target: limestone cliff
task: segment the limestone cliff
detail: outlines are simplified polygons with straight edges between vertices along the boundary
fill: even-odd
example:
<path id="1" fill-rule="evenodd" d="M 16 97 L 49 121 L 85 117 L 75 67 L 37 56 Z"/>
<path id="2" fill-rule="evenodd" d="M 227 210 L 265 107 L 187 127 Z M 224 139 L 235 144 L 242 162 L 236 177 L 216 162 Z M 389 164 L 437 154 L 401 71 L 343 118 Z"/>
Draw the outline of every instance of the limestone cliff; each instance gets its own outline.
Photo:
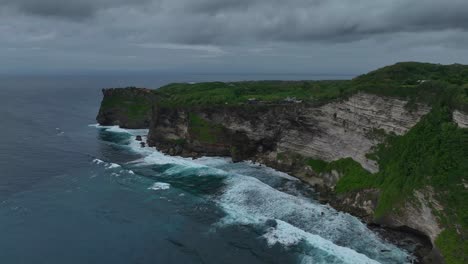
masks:
<path id="1" fill-rule="evenodd" d="M 431 110 L 428 106 L 418 105 L 417 109 L 412 111 L 405 108 L 407 101 L 363 93 L 359 93 L 346 99 L 321 105 L 315 105 L 304 103 L 293 104 L 222 106 L 199 108 L 179 108 L 175 109 L 157 108 L 153 114 L 153 120 L 149 136 L 150 143 L 169 153 L 188 156 L 207 155 L 233 155 L 235 159 L 249 159 L 261 161 L 277 168 L 289 171 L 298 168 L 279 163 L 278 154 L 296 154 L 303 157 L 331 161 L 349 157 L 360 163 L 363 167 L 372 172 L 379 171 L 376 162 L 365 157 L 381 141 L 377 133 L 394 133 L 400 136 L 417 123 L 420 118 Z M 221 127 L 218 135 L 213 135 L 215 142 L 204 142 L 194 133 L 197 127 L 191 126 L 190 115 L 198 117 L 210 124 Z M 183 148 L 176 146 L 184 139 Z M 217 137 L 223 134 L 223 138 Z"/>
<path id="2" fill-rule="evenodd" d="M 148 144 L 167 154 L 189 157 L 212 156 L 230 156 L 235 161 L 252 160 L 288 173 L 315 187 L 322 202 L 330 203 L 333 207 L 360 217 L 368 223 L 412 233 L 422 237 L 434 247 L 431 253 L 423 252 L 420 257 L 427 263 L 443 263 L 438 251 L 440 249 L 448 263 L 463 263 L 468 254 L 462 250 L 466 248 L 466 210 L 468 158 L 468 115 L 456 109 L 465 109 L 466 90 L 461 86 L 455 88 L 439 82 L 443 76 L 450 83 L 453 78 L 446 73 L 454 70 L 454 76 L 459 76 L 460 66 L 422 65 L 410 63 L 388 67 L 368 74 L 349 82 L 261 82 L 182 84 L 173 84 L 156 91 L 132 88 L 104 90 L 104 99 L 97 120 L 102 125 L 118 125 L 130 128 L 149 128 Z M 412 73 L 414 67 L 429 67 L 428 73 Z M 300 95 L 301 100 L 284 94 Z M 417 82 L 433 78 L 438 81 Z M 433 75 L 443 69 L 443 75 Z"/>

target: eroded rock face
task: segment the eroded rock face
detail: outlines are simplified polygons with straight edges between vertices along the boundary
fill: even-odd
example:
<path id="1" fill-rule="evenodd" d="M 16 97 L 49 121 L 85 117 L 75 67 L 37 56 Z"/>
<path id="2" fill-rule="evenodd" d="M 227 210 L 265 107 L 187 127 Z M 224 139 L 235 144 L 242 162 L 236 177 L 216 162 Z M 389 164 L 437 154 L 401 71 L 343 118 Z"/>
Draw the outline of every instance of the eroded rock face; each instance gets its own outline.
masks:
<path id="1" fill-rule="evenodd" d="M 213 155 L 224 155 L 230 152 L 230 147 L 239 147 L 242 151 L 239 156 L 243 159 L 249 159 L 262 160 L 271 166 L 290 171 L 295 170 L 284 168 L 286 164 L 278 164 L 277 153 L 294 153 L 302 156 L 329 161 L 350 157 L 361 164 L 364 168 L 372 172 L 378 171 L 378 165 L 373 161 L 364 157 L 372 148 L 381 142 L 378 133 L 394 133 L 399 135 L 403 134 L 418 122 L 422 116 L 429 112 L 430 108 L 420 104 L 415 111 L 408 110 L 405 106 L 408 102 L 398 99 L 381 97 L 369 94 L 360 93 L 342 101 L 329 103 L 321 106 L 302 104 L 283 105 L 229 106 L 208 108 L 178 109 L 160 109 L 155 112 L 149 138 L 153 145 L 162 145 L 171 140 L 184 139 L 190 139 L 185 146 L 187 155 L 195 149 L 199 149 L 204 147 L 211 150 L 206 152 Z M 212 123 L 222 125 L 226 130 L 224 139 L 218 142 L 217 150 L 212 149 L 214 144 L 199 144 L 189 133 L 188 113 L 193 113 Z M 242 135 L 242 142 L 238 142 L 238 136 Z"/>
<path id="2" fill-rule="evenodd" d="M 359 93 L 345 101 L 332 103 L 316 108 L 309 108 L 299 113 L 298 118 L 303 126 L 285 132 L 279 143 L 278 150 L 295 152 L 307 157 L 313 157 L 327 161 L 331 161 L 349 157 L 360 163 L 364 168 L 372 172 L 378 171 L 377 165 L 374 161 L 368 160 L 365 156 L 374 146 L 380 142 L 378 136 L 374 135 L 379 128 L 387 133 L 403 134 L 416 124 L 422 116 L 428 113 L 430 109 L 426 106 L 420 105 L 416 111 L 410 111 L 405 108 L 406 101 L 381 97 L 374 95 Z M 307 133 L 313 130 L 317 133 Z"/>
<path id="3" fill-rule="evenodd" d="M 431 244 L 435 246 L 435 241 L 437 237 L 443 230 L 443 229 L 439 223 L 436 213 L 443 214 L 444 209 L 434 197 L 434 191 L 430 188 L 424 188 L 426 189 L 415 191 L 413 195 L 415 199 L 411 201 L 407 201 L 404 206 L 397 211 L 394 211 L 384 217 L 379 219 L 375 219 L 377 223 L 394 228 L 398 228 L 412 232 L 419 233 L 423 236 L 427 237 Z M 431 252 L 424 256 L 423 263 L 444 263 L 441 255 L 437 248 L 433 247 Z"/>
<path id="4" fill-rule="evenodd" d="M 453 112 L 453 116 L 452 116 L 455 123 L 461 128 L 468 128 L 468 114 L 463 113 L 460 111 L 456 110 Z"/>
<path id="5" fill-rule="evenodd" d="M 365 220 L 371 224 L 374 220 L 374 216 L 375 210 L 377 206 L 380 195 L 379 190 L 375 189 L 364 189 L 366 190 L 355 191 L 344 194 L 337 195 L 330 200 L 330 204 L 334 207 L 339 210 L 348 212 Z"/>

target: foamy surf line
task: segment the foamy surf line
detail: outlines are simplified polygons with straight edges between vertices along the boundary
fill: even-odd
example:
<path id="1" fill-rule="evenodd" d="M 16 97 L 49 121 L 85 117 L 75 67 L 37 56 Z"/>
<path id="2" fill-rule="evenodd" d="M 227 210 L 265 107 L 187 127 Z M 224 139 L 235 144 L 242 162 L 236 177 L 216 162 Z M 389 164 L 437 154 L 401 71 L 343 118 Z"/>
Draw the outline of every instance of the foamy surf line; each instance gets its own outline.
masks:
<path id="1" fill-rule="evenodd" d="M 152 165 L 150 164 L 165 165 L 170 164 L 180 166 L 173 169 L 172 173 L 176 173 L 181 170 L 185 169 L 198 168 L 211 169 L 213 164 L 213 160 L 217 163 L 225 163 L 232 162 L 227 158 L 208 158 L 204 157 L 197 159 L 180 157 L 178 156 L 170 156 L 162 153 L 153 147 L 142 147 L 141 142 L 145 142 L 147 138 L 148 129 L 124 129 L 117 126 L 104 126 L 97 124 L 91 124 L 90 127 L 94 127 L 99 129 L 103 129 L 108 132 L 117 133 L 125 133 L 131 135 L 128 146 L 130 150 L 143 156 L 143 157 L 130 163 L 137 165 Z M 142 141 L 136 140 L 136 136 L 141 136 Z M 171 173 L 171 170 L 166 173 Z M 219 173 L 222 171 L 216 171 Z"/>
<path id="2" fill-rule="evenodd" d="M 149 130 L 147 129 L 130 129 L 122 128 L 118 126 L 104 126 L 97 124 L 90 124 L 89 127 L 95 127 L 93 128 L 103 129 L 109 132 L 120 133 L 126 133 L 132 135 L 147 135 Z"/>
<path id="3" fill-rule="evenodd" d="M 155 183 L 147 189 L 154 190 L 166 190 L 170 189 L 170 184 L 168 183 L 161 182 L 157 182 Z"/>
<path id="4" fill-rule="evenodd" d="M 325 254 L 324 258 L 331 256 L 344 263 L 355 264 L 355 263 L 370 264 L 377 264 L 380 263 L 368 257 L 349 248 L 336 245 L 336 244 L 317 235 L 311 234 L 280 220 L 276 220 L 277 226 L 269 228 L 269 231 L 263 235 L 269 245 L 273 245 L 279 243 L 288 246 L 295 245 L 302 241 L 304 241 L 312 247 L 321 251 Z M 316 258 L 313 263 L 319 263 Z M 325 264 L 329 262 L 321 262 Z"/>
<path id="5" fill-rule="evenodd" d="M 237 209 L 229 209 L 228 206 L 223 206 L 224 211 L 226 212 L 235 219 L 228 220 L 229 224 L 227 225 L 239 224 L 256 226 L 261 225 L 270 225 L 273 220 L 275 226 L 267 228 L 266 232 L 261 236 L 269 246 L 273 246 L 277 244 L 287 247 L 295 246 L 302 242 L 308 243 L 306 244 L 312 248 L 299 253 L 307 257 L 314 256 L 307 261 L 303 261 L 303 263 L 326 264 L 334 263 L 353 264 L 379 264 L 380 262 L 376 261 L 361 253 L 357 252 L 353 249 L 337 245 L 332 242 L 317 235 L 311 234 L 284 221 L 276 219 L 270 219 L 263 217 L 257 217 L 250 215 L 239 216 Z M 216 227 L 219 228 L 225 225 L 225 224 L 218 223 Z M 330 258 L 336 259 L 332 262 L 330 262 Z"/>
<path id="6" fill-rule="evenodd" d="M 178 156 L 170 156 L 162 153 L 153 147 L 141 147 L 141 141 L 136 140 L 134 137 L 141 136 L 144 143 L 147 139 L 148 129 L 125 129 L 118 126 L 104 126 L 97 124 L 92 124 L 88 126 L 103 129 L 109 132 L 120 133 L 126 133 L 132 135 L 129 146 L 131 150 L 145 156 L 143 159 L 137 161 L 136 163 L 157 164 L 161 165 L 172 164 L 194 167 L 200 167 L 198 168 L 207 167 L 212 168 L 232 163 L 232 159 L 227 157 L 210 157 L 190 158 L 186 158 Z M 294 181 L 298 181 L 300 180 L 286 173 L 278 171 L 272 168 L 264 166 L 262 164 L 251 161 L 244 161 L 243 163 L 247 166 L 261 168 L 271 174 L 279 177 Z"/>
<path id="7" fill-rule="evenodd" d="M 287 247 L 300 241 L 304 241 L 313 247 L 333 255 L 337 254 L 338 258 L 349 261 L 344 263 L 379 263 L 376 261 L 385 261 L 385 263 L 408 263 L 408 254 L 395 246 L 385 242 L 378 237 L 356 218 L 344 213 L 339 212 L 328 206 L 311 202 L 310 200 L 284 193 L 252 177 L 240 175 L 228 178 L 224 181 L 227 185 L 223 193 L 217 201 L 219 205 L 228 215 L 215 226 L 220 227 L 232 225 L 265 225 L 268 220 L 274 219 L 278 223 L 275 229 L 270 228 L 269 233 L 262 235 L 270 245 L 278 243 Z M 353 254 L 354 258 L 347 259 L 347 254 Z M 337 242 L 347 247 L 336 245 Z"/>
<path id="8" fill-rule="evenodd" d="M 115 163 L 107 162 L 104 161 L 96 158 L 95 160 L 94 158 L 92 162 L 98 165 L 102 165 L 107 169 L 112 169 L 121 168 L 121 165 Z"/>
<path id="9" fill-rule="evenodd" d="M 357 219 L 345 214 L 337 212 L 328 206 L 313 203 L 303 197 L 292 196 L 271 187 L 252 176 L 239 174 L 234 171 L 228 172 L 218 168 L 233 162 L 228 158 L 205 157 L 196 159 L 165 155 L 154 148 L 140 146 L 140 141 L 134 139 L 138 132 L 145 141 L 147 130 L 134 131 L 115 127 L 108 127 L 96 126 L 110 132 L 132 134 L 128 147 L 133 151 L 143 155 L 142 159 L 132 162 L 136 165 L 174 165 L 163 172 L 167 175 L 185 174 L 189 176 L 215 175 L 224 176 L 227 184 L 221 196 L 212 197 L 215 201 L 228 215 L 217 224 L 217 228 L 227 225 L 239 224 L 256 225 L 263 225 L 267 219 L 276 219 L 277 228 L 271 228 L 262 236 L 269 245 L 281 244 L 287 247 L 303 241 L 324 255 L 333 256 L 340 263 L 379 263 L 381 250 L 391 251 L 387 257 L 393 261 L 384 261 L 384 263 L 405 263 L 407 254 L 392 245 L 388 245 L 380 240 Z M 167 190 L 171 185 L 157 182 L 148 188 L 154 190 Z M 289 175 L 271 169 L 269 174 L 273 177 L 279 177 L 297 180 Z M 313 252 L 303 252 L 307 259 L 312 254 L 311 263 L 319 263 Z M 345 247 L 338 245 L 333 241 L 346 240 Z M 251 162 L 245 162 L 245 166 L 261 166 Z"/>

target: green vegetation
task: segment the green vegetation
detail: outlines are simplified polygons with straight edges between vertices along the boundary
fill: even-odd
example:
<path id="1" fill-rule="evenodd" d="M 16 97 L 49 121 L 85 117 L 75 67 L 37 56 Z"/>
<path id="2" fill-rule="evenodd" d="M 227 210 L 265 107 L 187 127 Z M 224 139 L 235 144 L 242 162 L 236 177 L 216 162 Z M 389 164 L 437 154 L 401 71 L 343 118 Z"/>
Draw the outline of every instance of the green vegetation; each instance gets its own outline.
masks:
<path id="1" fill-rule="evenodd" d="M 447 264 L 464 264 L 468 262 L 468 258 L 467 254 L 468 250 L 468 241 L 460 237 L 454 228 L 450 228 L 444 230 L 436 239 L 435 243 L 443 255 Z"/>
<path id="2" fill-rule="evenodd" d="M 210 123 L 204 119 L 197 115 L 192 112 L 189 116 L 189 121 L 190 121 L 189 125 L 190 133 L 193 137 L 201 142 L 212 144 L 217 143 L 219 139 L 219 137 L 222 133 L 223 127 L 220 125 Z"/>
<path id="3" fill-rule="evenodd" d="M 332 168 L 332 166 L 330 166 L 330 164 L 322 160 L 312 159 L 308 159 L 306 162 L 306 164 L 312 167 L 316 173 L 318 173 L 331 172 Z"/>
<path id="4" fill-rule="evenodd" d="M 255 81 L 231 82 L 183 83 L 175 83 L 164 86 L 154 91 L 160 98 L 159 104 L 166 107 L 187 106 L 204 106 L 228 104 L 228 105 L 245 104 L 251 99 L 264 102 L 279 102 L 289 97 L 308 102 L 323 103 L 331 100 L 344 98 L 360 91 L 386 96 L 399 97 L 407 100 L 415 106 L 415 102 L 433 103 L 435 98 L 444 94 L 447 89 L 453 90 L 452 94 L 456 94 L 453 103 L 460 109 L 468 109 L 468 66 L 456 64 L 452 65 L 445 65 L 411 62 L 404 62 L 382 68 L 351 80 L 321 81 Z"/>
<path id="5" fill-rule="evenodd" d="M 126 88 L 118 92 L 114 92 L 111 96 L 104 96 L 101 106 L 102 109 L 118 109 L 126 114 L 129 118 L 133 120 L 148 116 L 152 108 L 153 103 L 150 97 L 146 96 L 146 94 L 137 95 L 137 94 L 129 92 L 132 88 Z"/>
<path id="6" fill-rule="evenodd" d="M 320 173 L 329 173 L 334 170 L 345 176 L 336 184 L 335 190 L 337 193 L 341 193 L 368 188 L 376 187 L 375 182 L 375 176 L 366 170 L 362 168 L 362 166 L 351 158 L 346 158 L 331 162 L 326 162 L 321 160 L 311 159 L 306 159 L 306 164 L 312 167 L 315 172 Z"/>
<path id="7" fill-rule="evenodd" d="M 180 139 L 176 139 L 170 140 L 170 142 L 176 145 L 180 145 L 181 146 L 185 145 L 187 140 L 183 138 L 178 138 Z"/>
<path id="8" fill-rule="evenodd" d="M 382 84 L 389 86 L 409 85 L 407 86 L 417 85 L 422 81 L 441 81 L 457 85 L 462 85 L 468 83 L 468 66 L 459 64 L 446 65 L 414 62 L 403 62 L 384 67 L 366 74 L 360 76 L 353 81 L 357 84 L 371 84 L 380 86 Z"/>
<path id="9" fill-rule="evenodd" d="M 443 203 L 448 218 L 446 223 L 458 223 L 468 227 L 468 193 L 462 183 L 468 179 L 468 130 L 459 128 L 451 121 L 451 112 L 445 107 L 435 108 L 404 136 L 389 136 L 385 143 L 379 145 L 373 156 L 377 158 L 381 170 L 373 175 L 366 171 L 356 162 L 350 159 L 343 159 L 329 163 L 321 161 L 309 160 L 308 164 L 315 170 L 319 172 L 337 170 L 344 175 L 336 186 L 336 192 L 345 192 L 372 187 L 376 187 L 382 190 L 381 198 L 376 212 L 377 216 L 382 215 L 412 196 L 414 191 L 430 186 L 440 195 L 435 198 Z"/>
<path id="10" fill-rule="evenodd" d="M 346 94 L 350 94 L 350 81 L 246 81 L 244 82 L 233 82 L 229 83 L 219 82 L 189 84 L 187 83 L 176 83 L 165 86 L 155 91 L 161 98 L 160 104 L 164 106 L 190 106 L 203 105 L 240 104 L 245 103 L 252 99 L 259 101 L 270 102 L 275 102 L 283 100 L 287 98 L 295 98 L 298 100 L 315 101 L 313 102 L 327 101 L 345 96 Z"/>
<path id="11" fill-rule="evenodd" d="M 382 68 L 351 80 L 307 81 L 254 81 L 232 82 L 175 83 L 164 86 L 151 92 L 158 98 L 158 105 L 164 107 L 185 107 L 223 105 L 236 105 L 249 103 L 277 103 L 289 98 L 311 103 L 325 103 L 333 100 L 345 98 L 360 91 L 387 96 L 398 97 L 409 101 L 408 107 L 416 107 L 419 102 L 434 104 L 434 99 L 444 95 L 447 90 L 451 90 L 450 94 L 454 95 L 452 104 L 459 109 L 468 111 L 468 66 L 460 65 L 445 65 L 409 62 L 405 62 Z M 105 97 L 102 106 L 110 108 L 117 107 L 122 108 L 128 113 L 130 118 L 137 118 L 151 110 L 152 102 L 145 92 L 133 92 L 133 86 Z"/>
<path id="12" fill-rule="evenodd" d="M 451 223 L 457 222 L 468 227 L 468 207 L 464 202 L 468 198 L 468 194 L 462 184 L 463 179 L 468 178 L 468 131 L 457 127 L 451 120 L 451 111 L 445 105 L 433 109 L 431 113 L 424 117 L 416 126 L 403 136 L 390 136 L 385 144 L 380 145 L 375 153 L 381 169 L 377 176 L 377 184 L 382 190 L 382 195 L 376 214 L 381 215 L 413 194 L 413 190 L 422 189 L 426 186 L 432 186 L 441 197 L 437 197 L 448 211 Z"/>
<path id="13" fill-rule="evenodd" d="M 291 98 L 312 103 L 325 103 L 332 100 L 345 98 L 360 91 L 387 96 L 398 97 L 410 101 L 409 107 L 415 107 L 419 101 L 433 105 L 434 99 L 444 95 L 447 90 L 452 90 L 451 95 L 455 95 L 452 103 L 459 109 L 468 111 L 468 66 L 456 64 L 452 65 L 445 65 L 410 62 L 404 62 L 382 68 L 350 80 L 308 81 L 253 81 L 231 82 L 181 83 L 173 83 L 152 91 L 158 98 L 158 105 L 165 107 L 181 107 L 247 104 L 250 100 L 253 104 L 261 102 L 276 103 Z M 145 93 L 117 92 L 110 96 L 106 96 L 103 103 L 103 107 L 124 107 L 133 119 L 150 111 L 152 102 Z M 123 90 L 131 90 L 131 87 Z"/>
<path id="14" fill-rule="evenodd" d="M 404 62 L 382 68 L 360 76 L 352 80 L 352 85 L 356 91 L 362 91 L 385 96 L 398 97 L 408 100 L 413 103 L 420 102 L 431 104 L 436 103 L 439 96 L 443 96 L 447 90 L 451 90 L 449 94 L 452 96 L 453 105 L 461 109 L 468 110 L 468 66 L 459 64 L 447 65 L 413 62 Z"/>

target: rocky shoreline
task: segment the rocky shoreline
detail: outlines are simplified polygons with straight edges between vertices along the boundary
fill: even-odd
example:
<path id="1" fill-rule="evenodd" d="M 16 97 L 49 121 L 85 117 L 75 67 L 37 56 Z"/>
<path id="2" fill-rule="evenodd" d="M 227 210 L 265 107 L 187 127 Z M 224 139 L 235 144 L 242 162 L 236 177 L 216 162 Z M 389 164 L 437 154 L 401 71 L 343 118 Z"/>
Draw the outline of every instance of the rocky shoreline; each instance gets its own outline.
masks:
<path id="1" fill-rule="evenodd" d="M 374 217 L 382 191 L 378 189 L 370 188 L 338 194 L 334 189 L 343 175 L 339 170 L 322 171 L 311 165 L 311 161 L 326 162 L 348 159 L 362 167 L 370 177 L 379 170 L 378 163 L 367 157 L 376 146 L 382 143 L 387 135 L 404 135 L 426 115 L 431 111 L 431 107 L 424 104 L 415 104 L 407 108 L 410 102 L 400 99 L 359 92 L 351 96 L 320 104 L 297 101 L 272 104 L 259 102 L 236 105 L 194 106 L 171 106 L 161 105 L 157 96 L 148 89 L 129 88 L 131 89 L 103 89 L 104 99 L 97 120 L 102 125 L 118 125 L 129 128 L 149 128 L 147 142 L 141 142 L 142 146 L 153 146 L 165 154 L 196 158 L 203 156 L 230 156 L 234 162 L 250 160 L 289 174 L 314 187 L 318 194 L 317 199 L 323 203 L 327 203 L 338 210 L 349 213 L 360 218 L 387 240 L 413 253 L 417 258 L 417 263 L 445 263 L 435 244 L 436 238 L 443 230 L 432 207 L 439 204 L 430 188 L 415 191 L 416 202 L 406 203 L 397 211 L 392 211 L 380 217 Z M 467 118 L 463 113 L 456 111 L 453 120 L 462 128 Z M 135 102 L 145 101 L 146 107 L 139 109 L 140 115 L 132 118 Z M 119 98 L 121 104 L 113 104 L 115 97 Z"/>
<path id="2" fill-rule="evenodd" d="M 379 199 L 379 190 L 366 190 L 338 195 L 332 190 L 341 176 L 339 172 L 317 172 L 311 167 L 304 164 L 304 157 L 310 157 L 327 161 L 350 157 L 358 162 L 369 171 L 374 172 L 379 169 L 374 162 L 366 158 L 366 154 L 381 141 L 376 130 L 386 133 L 403 134 L 416 124 L 420 118 L 431 109 L 421 104 L 415 112 L 405 109 L 406 102 L 398 99 L 379 97 L 374 95 L 360 93 L 349 98 L 322 105 L 312 105 L 305 103 L 228 106 L 181 108 L 161 107 L 156 103 L 145 117 L 150 116 L 149 126 L 148 145 L 154 147 L 167 154 L 195 158 L 203 156 L 229 156 L 235 161 L 250 160 L 257 162 L 294 176 L 315 188 L 319 193 L 318 198 L 321 202 L 326 203 L 341 211 L 347 212 L 362 219 L 389 241 L 413 252 L 420 263 L 440 263 L 437 250 L 433 250 L 431 239 L 419 228 L 410 227 L 403 223 L 396 225 L 384 219 L 374 219 L 373 215 Z M 100 111 L 97 120 L 103 125 L 126 125 L 125 112 L 114 111 Z M 146 90 L 132 90 L 135 98 L 142 94 L 149 94 Z M 114 95 L 118 90 L 104 90 L 104 97 Z M 141 126 L 148 124 L 148 119 L 137 123 Z M 129 127 L 134 128 L 134 121 Z"/>
<path id="3" fill-rule="evenodd" d="M 355 206 L 349 205 L 347 201 L 350 195 L 337 195 L 327 188 L 322 188 L 318 186 L 299 178 L 305 184 L 310 185 L 317 189 L 315 197 L 320 203 L 329 205 L 339 211 L 345 212 L 357 217 L 363 221 L 367 226 L 385 240 L 411 253 L 415 259 L 412 260 L 414 264 L 425 263 L 443 263 L 443 259 L 438 252 L 434 250 L 431 240 L 428 236 L 421 232 L 405 226 L 397 227 L 389 225 L 384 222 L 376 222 L 372 216 L 373 212 L 366 211 L 365 209 Z M 188 154 L 181 148 L 177 146 L 168 145 L 158 150 L 166 154 L 174 156 L 181 156 L 187 158 L 192 158 L 196 159 L 206 156 L 203 154 L 193 152 Z M 367 205 L 375 208 L 378 200 L 378 190 L 365 190 L 359 194 L 368 194 L 367 198 L 371 197 L 373 203 Z M 274 167 L 273 168 L 283 172 L 290 173 L 289 171 L 285 171 Z M 261 165 L 269 166 L 261 163 Z"/>

